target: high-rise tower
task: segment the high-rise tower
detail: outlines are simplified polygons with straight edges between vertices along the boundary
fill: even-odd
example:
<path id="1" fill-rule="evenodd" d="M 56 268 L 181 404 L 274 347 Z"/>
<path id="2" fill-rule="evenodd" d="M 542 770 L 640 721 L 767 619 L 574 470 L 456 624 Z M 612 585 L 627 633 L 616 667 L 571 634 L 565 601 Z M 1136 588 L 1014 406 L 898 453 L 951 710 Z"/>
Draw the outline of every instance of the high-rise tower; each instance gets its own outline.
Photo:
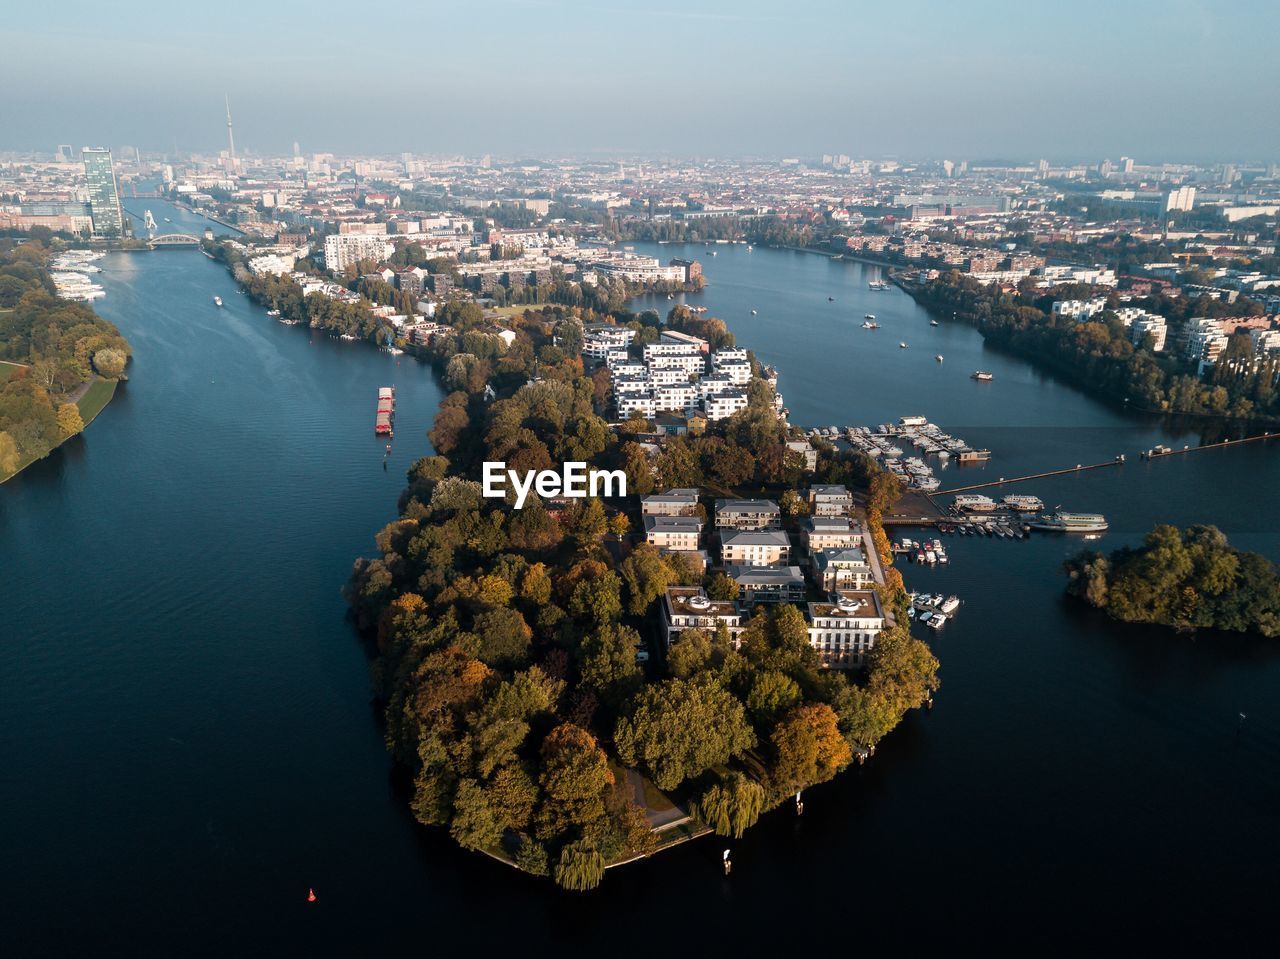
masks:
<path id="1" fill-rule="evenodd" d="M 228 133 L 229 147 L 229 159 L 234 166 L 236 159 L 236 154 L 231 114 L 229 106 L 229 97 L 224 94 L 224 98 L 226 105 L 226 121 Z"/>
<path id="2" fill-rule="evenodd" d="M 107 149 L 85 147 L 82 154 L 89 196 L 93 233 L 98 236 L 119 237 L 123 235 L 124 225 L 111 151 Z"/>

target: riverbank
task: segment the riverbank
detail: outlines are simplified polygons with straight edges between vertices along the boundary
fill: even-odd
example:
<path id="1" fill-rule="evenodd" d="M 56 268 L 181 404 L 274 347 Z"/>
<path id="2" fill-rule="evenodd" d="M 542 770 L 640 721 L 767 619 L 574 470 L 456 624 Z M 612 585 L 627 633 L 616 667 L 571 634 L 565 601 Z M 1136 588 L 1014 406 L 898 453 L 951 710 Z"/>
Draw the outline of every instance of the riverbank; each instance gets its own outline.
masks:
<path id="1" fill-rule="evenodd" d="M 69 441 L 82 434 L 106 407 L 115 394 L 117 381 L 104 379 L 95 376 L 94 379 L 83 384 L 64 398 L 65 402 L 73 403 L 77 406 L 84 426 L 78 431 L 68 435 L 42 455 L 21 457 L 17 468 L 13 472 L 0 476 L 0 485 L 18 475 L 27 468 L 51 455 Z M 0 364 L 0 382 L 5 381 L 4 366 L 17 364 Z"/>

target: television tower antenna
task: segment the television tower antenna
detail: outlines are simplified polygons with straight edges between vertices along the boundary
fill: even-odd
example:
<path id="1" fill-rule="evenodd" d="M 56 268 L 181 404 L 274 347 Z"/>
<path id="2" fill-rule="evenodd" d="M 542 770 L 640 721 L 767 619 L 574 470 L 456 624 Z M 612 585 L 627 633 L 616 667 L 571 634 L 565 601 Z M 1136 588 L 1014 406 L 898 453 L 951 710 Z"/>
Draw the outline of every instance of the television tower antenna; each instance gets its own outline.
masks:
<path id="1" fill-rule="evenodd" d="M 229 97 L 224 93 L 224 100 L 226 104 L 226 117 L 229 145 L 229 158 L 233 163 L 236 159 L 236 154 L 231 114 L 229 106 Z"/>

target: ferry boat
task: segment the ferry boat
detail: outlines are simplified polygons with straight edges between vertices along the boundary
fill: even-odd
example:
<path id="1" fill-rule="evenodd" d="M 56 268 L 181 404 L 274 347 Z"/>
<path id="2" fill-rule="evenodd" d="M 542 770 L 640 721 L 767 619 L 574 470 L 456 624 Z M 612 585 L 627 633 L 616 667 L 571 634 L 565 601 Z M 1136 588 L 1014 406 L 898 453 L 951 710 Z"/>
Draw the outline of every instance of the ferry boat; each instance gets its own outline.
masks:
<path id="1" fill-rule="evenodd" d="M 993 380 L 993 375 L 991 372 L 978 370 L 972 374 L 972 378 L 980 382 L 989 382 Z"/>
<path id="2" fill-rule="evenodd" d="M 219 307 L 223 307 L 223 302 L 220 296 L 214 295 L 213 300 L 215 306 Z"/>
<path id="3" fill-rule="evenodd" d="M 993 511 L 997 505 L 994 500 L 984 495 L 978 494 L 959 494 L 954 497 L 954 504 L 957 509 L 972 511 Z"/>
<path id="4" fill-rule="evenodd" d="M 1039 530 L 1061 532 L 1098 533 L 1106 531 L 1109 525 L 1105 517 L 1100 514 L 1077 513 L 1058 510 L 1051 514 L 1043 515 L 1030 523 L 1030 528 Z"/>

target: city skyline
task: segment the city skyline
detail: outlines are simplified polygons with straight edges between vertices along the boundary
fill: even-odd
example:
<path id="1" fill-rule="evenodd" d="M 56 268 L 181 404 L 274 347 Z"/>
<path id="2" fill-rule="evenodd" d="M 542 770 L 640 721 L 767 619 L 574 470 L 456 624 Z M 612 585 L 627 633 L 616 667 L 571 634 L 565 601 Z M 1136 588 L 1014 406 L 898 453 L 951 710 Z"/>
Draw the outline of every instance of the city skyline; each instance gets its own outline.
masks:
<path id="1" fill-rule="evenodd" d="M 1 150 L 51 150 L 59 143 L 135 144 L 144 151 L 215 152 L 226 147 L 225 98 L 232 100 L 242 154 L 288 154 L 296 139 L 306 152 L 563 154 L 812 155 L 834 150 L 864 156 L 943 156 L 1064 160 L 1126 155 L 1179 161 L 1266 160 L 1280 155 L 1280 134 L 1265 84 L 1240 83 L 1239 66 L 1267 59 L 1266 43 L 1280 25 L 1280 11 L 1257 2 L 1234 4 L 1229 19 L 1196 2 L 1088 4 L 1069 18 L 1001 1 L 973 9 L 799 3 L 785 19 L 761 3 L 708 3 L 691 10 L 665 3 L 638 16 L 627 8 L 525 0 L 501 0 L 482 23 L 458 8 L 423 11 L 420 27 L 353 35 L 336 27 L 342 14 L 332 3 L 264 10 L 212 23 L 180 9 L 144 3 L 127 24 L 116 22 L 104 7 L 69 3 L 53 31 L 34 9 L 10 14 L 11 50 L 0 72 L 12 85 L 40 74 L 40 87 L 0 106 Z M 246 26 L 258 37 L 290 37 L 288 48 L 268 54 L 245 33 Z M 56 70 L 43 67 L 52 47 L 60 51 Z"/>

